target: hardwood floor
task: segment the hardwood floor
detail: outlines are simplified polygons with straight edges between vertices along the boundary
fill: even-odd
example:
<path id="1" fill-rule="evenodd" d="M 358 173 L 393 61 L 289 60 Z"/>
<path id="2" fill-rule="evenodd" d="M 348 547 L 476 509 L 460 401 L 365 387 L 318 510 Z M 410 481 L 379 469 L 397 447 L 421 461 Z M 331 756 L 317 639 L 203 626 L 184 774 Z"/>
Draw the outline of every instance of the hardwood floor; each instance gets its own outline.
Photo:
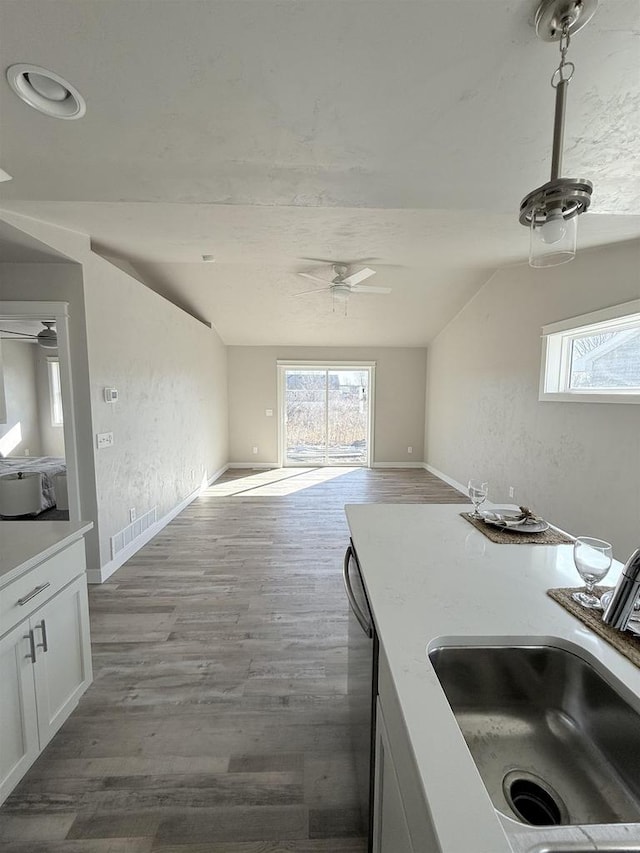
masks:
<path id="1" fill-rule="evenodd" d="M 0 839 L 4 853 L 363 853 L 365 844 L 359 836 L 345 692 L 347 604 L 341 580 L 342 555 L 349 540 L 343 504 L 365 502 L 462 502 L 462 495 L 423 470 L 288 469 L 268 472 L 229 471 L 103 585 L 89 588 L 95 681 L 78 707 L 0 811 Z"/>

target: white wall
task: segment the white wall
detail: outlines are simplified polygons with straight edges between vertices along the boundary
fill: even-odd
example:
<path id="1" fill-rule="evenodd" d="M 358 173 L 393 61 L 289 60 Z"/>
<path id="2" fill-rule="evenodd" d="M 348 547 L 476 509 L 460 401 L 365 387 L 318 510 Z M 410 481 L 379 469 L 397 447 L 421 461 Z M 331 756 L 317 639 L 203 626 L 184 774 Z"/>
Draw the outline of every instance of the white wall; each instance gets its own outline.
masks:
<path id="1" fill-rule="evenodd" d="M 215 332 L 99 257 L 87 279 L 85 292 L 94 431 L 114 433 L 114 447 L 95 452 L 102 564 L 110 560 L 109 537 L 129 524 L 129 508 L 135 507 L 138 515 L 157 505 L 159 518 L 166 514 L 227 463 L 226 350 Z M 102 394 L 105 387 L 117 387 L 120 397 L 116 404 L 107 404 Z"/>
<path id="2" fill-rule="evenodd" d="M 27 449 L 32 457 L 42 455 L 37 391 L 36 386 L 36 346 L 31 343 L 4 339 L 2 344 L 3 352 L 5 389 L 7 412 L 7 424 L 0 424 L 0 439 L 19 424 L 22 440 L 8 455 L 15 456 L 25 456 Z"/>
<path id="3" fill-rule="evenodd" d="M 70 303 L 71 323 L 70 333 L 78 420 L 81 476 L 90 476 L 94 510 L 86 500 L 87 517 L 96 523 L 96 548 L 87 555 L 93 578 L 110 560 L 110 537 L 129 523 L 129 508 L 135 507 L 138 515 L 155 505 L 161 518 L 228 462 L 228 431 L 226 350 L 215 332 L 91 251 L 87 236 L 3 211 L 2 219 L 80 263 L 76 268 L 60 264 L 0 264 L 0 300 L 63 300 Z M 96 451 L 95 433 L 114 432 L 114 446 Z M 122 399 L 114 406 L 104 402 L 103 389 L 109 385 L 119 389 Z M 64 268 L 79 271 L 72 286 Z"/>
<path id="4" fill-rule="evenodd" d="M 463 484 L 473 475 L 489 480 L 491 500 L 508 501 L 508 486 L 514 484 L 516 501 L 533 507 L 553 522 L 575 534 L 592 535 L 613 542 L 617 559 L 624 559 L 640 542 L 640 405 L 538 402 L 542 325 L 638 298 L 640 291 L 640 243 L 581 252 L 571 264 L 545 270 L 534 270 L 524 266 L 500 270 L 436 338 L 429 349 L 427 415 L 425 459 L 435 468 Z"/>
<path id="5" fill-rule="evenodd" d="M 228 347 L 229 384 L 230 463 L 277 464 L 278 455 L 277 360 L 358 361 L 376 361 L 374 465 L 421 463 L 424 434 L 426 350 L 421 348 L 245 347 Z M 265 409 L 273 409 L 274 417 L 265 417 Z M 252 446 L 258 446 L 259 454 L 252 455 Z M 407 454 L 407 446 L 413 446 L 413 454 Z"/>

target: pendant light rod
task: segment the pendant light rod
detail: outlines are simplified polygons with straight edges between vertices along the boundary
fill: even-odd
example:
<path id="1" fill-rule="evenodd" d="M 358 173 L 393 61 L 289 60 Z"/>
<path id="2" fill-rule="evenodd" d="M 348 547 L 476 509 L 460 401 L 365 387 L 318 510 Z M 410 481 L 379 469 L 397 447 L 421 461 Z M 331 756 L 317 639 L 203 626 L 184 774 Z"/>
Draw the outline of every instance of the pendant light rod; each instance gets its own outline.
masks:
<path id="1" fill-rule="evenodd" d="M 550 178 L 553 182 L 560 177 L 562 169 L 563 157 L 565 115 L 566 111 L 566 97 L 569 80 L 563 80 L 556 86 L 555 112 L 554 121 L 551 174 Z"/>
<path id="2" fill-rule="evenodd" d="M 573 75 L 575 68 L 574 64 L 566 61 L 566 55 L 570 42 L 569 26 L 571 22 L 569 18 L 565 18 L 562 23 L 562 33 L 560 39 L 560 62 L 551 79 L 551 85 L 556 91 L 552 152 L 551 181 L 557 180 L 561 176 L 564 141 L 564 131 L 566 108 L 566 101 L 568 85 Z"/>

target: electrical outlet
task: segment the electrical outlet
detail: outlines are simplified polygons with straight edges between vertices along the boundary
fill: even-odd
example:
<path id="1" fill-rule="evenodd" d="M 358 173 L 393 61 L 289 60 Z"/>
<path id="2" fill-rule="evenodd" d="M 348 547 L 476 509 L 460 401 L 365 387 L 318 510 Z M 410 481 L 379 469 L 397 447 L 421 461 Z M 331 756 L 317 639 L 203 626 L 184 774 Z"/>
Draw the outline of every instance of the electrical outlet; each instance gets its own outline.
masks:
<path id="1" fill-rule="evenodd" d="M 253 446 L 252 449 L 252 453 L 255 455 L 259 454 L 258 453 L 258 448 L 257 446 Z"/>
<path id="2" fill-rule="evenodd" d="M 412 454 L 413 452 L 413 448 L 412 446 L 408 446 L 407 448 L 407 452 L 408 454 Z"/>
<path id="3" fill-rule="evenodd" d="M 510 486 L 509 489 L 509 496 L 510 498 L 514 498 L 515 492 L 515 490 L 513 486 Z"/>
<path id="4" fill-rule="evenodd" d="M 114 437 L 113 432 L 106 432 L 108 433 L 97 434 L 97 448 L 102 449 L 108 447 L 113 446 L 114 442 Z"/>
<path id="5" fill-rule="evenodd" d="M 130 522 L 131 522 L 135 521 L 137 516 L 136 509 L 137 508 L 133 507 L 129 509 L 129 516 Z"/>
<path id="6" fill-rule="evenodd" d="M 273 409 L 265 409 L 265 415 L 268 417 L 272 417 L 273 415 Z"/>

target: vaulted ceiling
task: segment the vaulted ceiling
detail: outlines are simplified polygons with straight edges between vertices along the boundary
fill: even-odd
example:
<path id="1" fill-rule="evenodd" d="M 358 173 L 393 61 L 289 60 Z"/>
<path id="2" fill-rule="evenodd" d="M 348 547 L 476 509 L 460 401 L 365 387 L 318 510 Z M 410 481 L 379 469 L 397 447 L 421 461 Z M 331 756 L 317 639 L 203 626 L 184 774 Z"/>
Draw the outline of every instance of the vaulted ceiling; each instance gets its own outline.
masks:
<path id="1" fill-rule="evenodd" d="M 216 327 L 227 344 L 425 345 L 498 267 L 527 259 L 528 235 L 516 220 L 520 198 L 548 178 L 553 105 L 550 77 L 558 62 L 557 45 L 537 41 L 532 23 L 536 0 L 91 0 L 6 0 L 0 3 L 0 59 L 4 68 L 16 62 L 34 62 L 62 75 L 80 90 L 87 102 L 87 115 L 79 121 L 57 121 L 28 108 L 0 81 L 0 164 L 14 180 L 0 185 L 0 207 L 89 233 L 98 252 L 130 261 L 149 285 Z M 603 0 L 592 22 L 571 41 L 570 56 L 577 68 L 570 86 L 564 174 L 591 179 L 595 185 L 592 212 L 581 219 L 580 246 L 593 246 L 640 237 L 640 93 L 639 8 L 636 0 Z M 392 294 L 351 296 L 347 318 L 335 313 L 328 293 L 294 296 L 310 284 L 296 274 L 307 269 L 329 280 L 331 270 L 304 257 L 343 259 L 377 258 L 375 284 L 393 288 Z M 217 262 L 203 265 L 201 255 L 213 254 Z"/>

